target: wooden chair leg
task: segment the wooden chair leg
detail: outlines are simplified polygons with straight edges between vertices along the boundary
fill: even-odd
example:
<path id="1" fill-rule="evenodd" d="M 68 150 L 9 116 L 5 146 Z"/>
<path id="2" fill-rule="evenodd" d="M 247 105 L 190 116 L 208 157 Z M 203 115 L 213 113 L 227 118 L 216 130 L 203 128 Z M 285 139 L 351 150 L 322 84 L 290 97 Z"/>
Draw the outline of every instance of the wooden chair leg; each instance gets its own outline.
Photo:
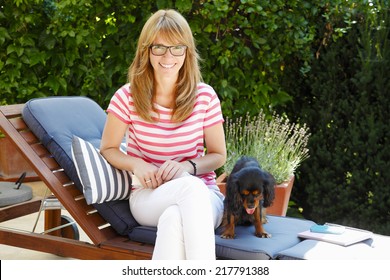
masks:
<path id="1" fill-rule="evenodd" d="M 47 231 L 53 228 L 58 227 L 61 225 L 61 209 L 46 209 L 44 212 L 44 230 Z M 61 229 L 57 229 L 59 230 L 55 230 L 48 233 L 50 235 L 57 236 L 61 236 Z"/>

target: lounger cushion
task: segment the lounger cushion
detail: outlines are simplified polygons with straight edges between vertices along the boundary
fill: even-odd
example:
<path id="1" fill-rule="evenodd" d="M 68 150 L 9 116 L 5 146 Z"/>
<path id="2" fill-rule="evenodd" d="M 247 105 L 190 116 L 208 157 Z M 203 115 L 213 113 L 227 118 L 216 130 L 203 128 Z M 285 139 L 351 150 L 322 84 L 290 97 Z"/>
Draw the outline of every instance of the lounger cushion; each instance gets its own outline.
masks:
<path id="1" fill-rule="evenodd" d="M 131 191 L 131 172 L 124 170 L 120 170 L 114 167 L 100 154 L 99 150 L 90 143 L 74 135 L 72 143 L 72 157 L 76 167 L 77 172 L 81 181 L 85 198 L 88 204 L 99 203 L 107 201 L 128 199 Z"/>
<path id="2" fill-rule="evenodd" d="M 253 225 L 249 226 L 240 226 L 236 227 L 236 235 L 235 239 L 224 239 L 220 237 L 221 230 L 219 227 L 216 231 L 216 254 L 219 259 L 235 259 L 242 260 L 275 259 L 280 251 L 286 250 L 299 244 L 301 240 L 298 237 L 298 233 L 309 229 L 315 223 L 311 221 L 297 218 L 274 216 L 268 215 L 268 223 L 264 225 L 266 231 L 273 236 L 270 238 L 259 238 L 254 235 L 255 230 Z M 156 238 L 156 229 L 149 227 L 140 227 L 135 228 L 129 235 L 130 239 L 141 242 L 154 243 Z"/>
<path id="3" fill-rule="evenodd" d="M 253 225 L 251 226 L 240 226 L 236 228 L 236 235 L 235 239 L 224 239 L 219 236 L 219 234 L 216 235 L 216 248 L 217 256 L 226 259 L 274 259 L 278 252 L 296 245 L 301 241 L 297 234 L 302 231 L 307 230 L 316 223 L 311 221 L 302 219 L 268 215 L 268 222 L 264 226 L 265 230 L 273 236 L 270 238 L 259 238 L 254 235 L 255 230 Z"/>
<path id="4" fill-rule="evenodd" d="M 71 149 L 73 136 L 75 135 L 91 143 L 95 148 L 99 148 L 102 134 L 104 127 L 106 118 L 106 114 L 102 108 L 95 102 L 89 98 L 77 96 L 70 96 L 66 97 L 57 97 L 39 98 L 28 101 L 23 109 L 22 113 L 24 120 L 32 131 L 46 147 L 60 165 L 62 166 L 69 177 L 82 192 L 83 188 L 72 159 Z M 130 213 L 128 200 L 119 200 L 117 201 L 110 201 L 93 205 L 105 220 L 121 235 L 127 235 L 138 224 Z"/>

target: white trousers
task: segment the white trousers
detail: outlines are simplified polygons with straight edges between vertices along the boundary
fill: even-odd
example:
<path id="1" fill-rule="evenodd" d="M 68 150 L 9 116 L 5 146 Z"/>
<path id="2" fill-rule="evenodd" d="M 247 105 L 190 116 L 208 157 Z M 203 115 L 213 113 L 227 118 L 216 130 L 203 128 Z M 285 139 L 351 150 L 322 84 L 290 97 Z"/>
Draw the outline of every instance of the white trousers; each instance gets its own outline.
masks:
<path id="1" fill-rule="evenodd" d="M 201 179 L 193 176 L 186 176 L 168 182 L 155 189 L 137 188 L 132 191 L 130 198 L 130 208 L 133 215 L 139 224 L 146 226 L 157 226 L 157 236 L 153 254 L 153 260 L 170 260 L 189 259 L 208 260 L 215 259 L 215 240 L 214 229 L 220 225 L 223 213 L 223 202 L 220 196 L 215 191 L 208 188 Z"/>

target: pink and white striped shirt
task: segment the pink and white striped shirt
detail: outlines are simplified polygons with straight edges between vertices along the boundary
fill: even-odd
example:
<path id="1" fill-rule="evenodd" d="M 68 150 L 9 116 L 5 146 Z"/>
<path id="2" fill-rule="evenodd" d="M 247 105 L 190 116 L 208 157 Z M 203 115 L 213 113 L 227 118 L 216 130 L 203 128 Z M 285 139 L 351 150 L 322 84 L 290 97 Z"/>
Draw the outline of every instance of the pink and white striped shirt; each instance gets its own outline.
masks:
<path id="1" fill-rule="evenodd" d="M 126 134 L 127 154 L 131 156 L 140 158 L 159 167 L 167 160 L 183 161 L 200 157 L 204 155 L 204 129 L 223 122 L 223 118 L 221 110 L 220 102 L 216 93 L 212 87 L 201 82 L 198 87 L 194 109 L 192 113 L 187 119 L 182 122 L 176 123 L 171 121 L 172 110 L 161 106 L 157 104 L 153 104 L 158 109 L 159 117 L 156 112 L 152 112 L 153 118 L 159 120 L 155 123 L 150 123 L 139 117 L 135 110 L 130 87 L 130 84 L 126 84 L 119 89 L 114 95 L 111 100 L 107 110 L 129 126 Z M 199 174 L 199 177 L 210 187 L 216 189 L 215 172 L 211 172 L 206 174 Z"/>

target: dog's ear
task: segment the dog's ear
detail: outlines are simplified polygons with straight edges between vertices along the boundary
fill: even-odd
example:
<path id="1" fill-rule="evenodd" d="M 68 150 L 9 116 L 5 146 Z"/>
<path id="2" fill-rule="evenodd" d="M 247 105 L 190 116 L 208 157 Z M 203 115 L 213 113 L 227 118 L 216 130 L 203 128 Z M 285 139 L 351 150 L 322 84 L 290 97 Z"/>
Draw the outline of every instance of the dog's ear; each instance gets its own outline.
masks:
<path id="1" fill-rule="evenodd" d="M 239 184 L 238 186 L 239 179 L 236 174 L 230 174 L 227 181 L 226 196 L 225 200 L 226 199 L 230 208 L 230 211 L 235 214 L 238 214 L 241 209 L 242 205 L 242 199 L 239 190 Z"/>
<path id="2" fill-rule="evenodd" d="M 263 206 L 265 207 L 270 207 L 275 197 L 275 187 L 276 183 L 274 178 L 270 173 L 266 172 L 264 172 L 264 176 L 263 195 Z"/>

